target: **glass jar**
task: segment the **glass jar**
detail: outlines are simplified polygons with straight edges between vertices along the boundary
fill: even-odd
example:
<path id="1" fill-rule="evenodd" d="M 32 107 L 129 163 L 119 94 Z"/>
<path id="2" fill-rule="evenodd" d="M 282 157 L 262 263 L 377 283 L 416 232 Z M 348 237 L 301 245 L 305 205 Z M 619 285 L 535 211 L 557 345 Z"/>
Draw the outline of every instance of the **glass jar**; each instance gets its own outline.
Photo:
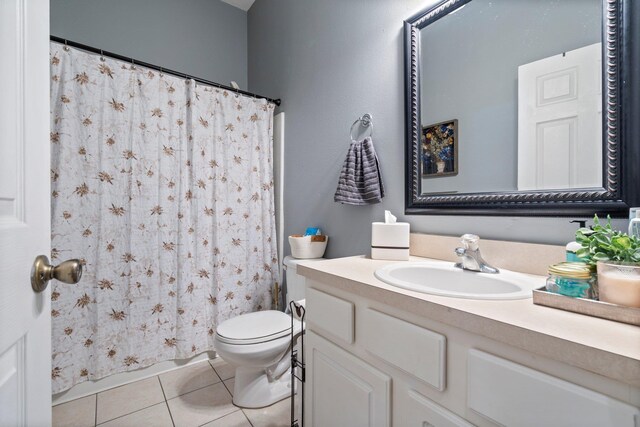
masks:
<path id="1" fill-rule="evenodd" d="M 571 297 L 576 297 L 593 299 L 597 299 L 596 277 L 592 269 L 588 264 L 580 262 L 563 262 L 549 267 L 548 272 L 549 275 L 546 284 L 547 291 Z"/>

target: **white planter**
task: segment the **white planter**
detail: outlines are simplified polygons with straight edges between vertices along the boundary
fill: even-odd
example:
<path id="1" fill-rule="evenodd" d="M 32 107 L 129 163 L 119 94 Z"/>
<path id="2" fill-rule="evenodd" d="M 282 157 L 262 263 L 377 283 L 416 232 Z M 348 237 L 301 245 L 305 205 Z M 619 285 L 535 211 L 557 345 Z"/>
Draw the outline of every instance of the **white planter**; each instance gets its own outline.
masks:
<path id="1" fill-rule="evenodd" d="M 321 258 L 324 254 L 328 241 L 328 236 L 289 236 L 289 241 L 291 249 L 291 254 L 294 258 L 303 259 Z M 318 237 L 324 237 L 324 241 L 317 241 Z"/>

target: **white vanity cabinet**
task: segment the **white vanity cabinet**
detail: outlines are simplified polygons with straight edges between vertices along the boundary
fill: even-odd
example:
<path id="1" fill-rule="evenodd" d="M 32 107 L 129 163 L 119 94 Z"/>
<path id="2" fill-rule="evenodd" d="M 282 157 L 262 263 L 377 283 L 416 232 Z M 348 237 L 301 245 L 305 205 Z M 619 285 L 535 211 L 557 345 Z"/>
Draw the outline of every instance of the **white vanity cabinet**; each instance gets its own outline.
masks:
<path id="1" fill-rule="evenodd" d="M 429 319 L 429 313 L 419 316 L 387 303 L 383 298 L 369 298 L 366 292 L 349 292 L 319 281 L 307 279 L 307 297 L 305 357 L 307 372 L 305 388 L 305 427 L 395 426 L 399 427 L 546 426 L 640 427 L 640 389 L 557 361 L 540 357 L 518 348 Z"/>

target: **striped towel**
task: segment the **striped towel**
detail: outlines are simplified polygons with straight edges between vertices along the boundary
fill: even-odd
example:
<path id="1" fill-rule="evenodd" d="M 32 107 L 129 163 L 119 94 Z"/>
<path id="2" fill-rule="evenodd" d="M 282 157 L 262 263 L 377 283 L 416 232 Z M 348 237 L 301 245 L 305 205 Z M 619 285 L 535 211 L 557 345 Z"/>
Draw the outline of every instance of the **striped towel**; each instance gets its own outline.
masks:
<path id="1" fill-rule="evenodd" d="M 361 141 L 353 141 L 350 146 L 341 172 L 337 189 L 334 196 L 334 201 L 345 204 L 358 205 L 365 205 L 379 203 L 384 196 L 384 188 L 380 172 L 378 159 L 371 138 L 368 137 Z"/>

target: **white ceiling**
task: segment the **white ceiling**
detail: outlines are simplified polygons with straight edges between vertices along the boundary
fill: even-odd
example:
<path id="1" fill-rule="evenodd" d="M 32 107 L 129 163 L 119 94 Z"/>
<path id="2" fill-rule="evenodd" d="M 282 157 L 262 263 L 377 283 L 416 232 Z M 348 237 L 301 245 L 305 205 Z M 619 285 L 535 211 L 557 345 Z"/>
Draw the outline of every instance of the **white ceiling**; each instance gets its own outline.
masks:
<path id="1" fill-rule="evenodd" d="M 255 0 L 222 0 L 222 1 L 238 8 L 242 10 L 247 11 L 253 4 Z"/>

